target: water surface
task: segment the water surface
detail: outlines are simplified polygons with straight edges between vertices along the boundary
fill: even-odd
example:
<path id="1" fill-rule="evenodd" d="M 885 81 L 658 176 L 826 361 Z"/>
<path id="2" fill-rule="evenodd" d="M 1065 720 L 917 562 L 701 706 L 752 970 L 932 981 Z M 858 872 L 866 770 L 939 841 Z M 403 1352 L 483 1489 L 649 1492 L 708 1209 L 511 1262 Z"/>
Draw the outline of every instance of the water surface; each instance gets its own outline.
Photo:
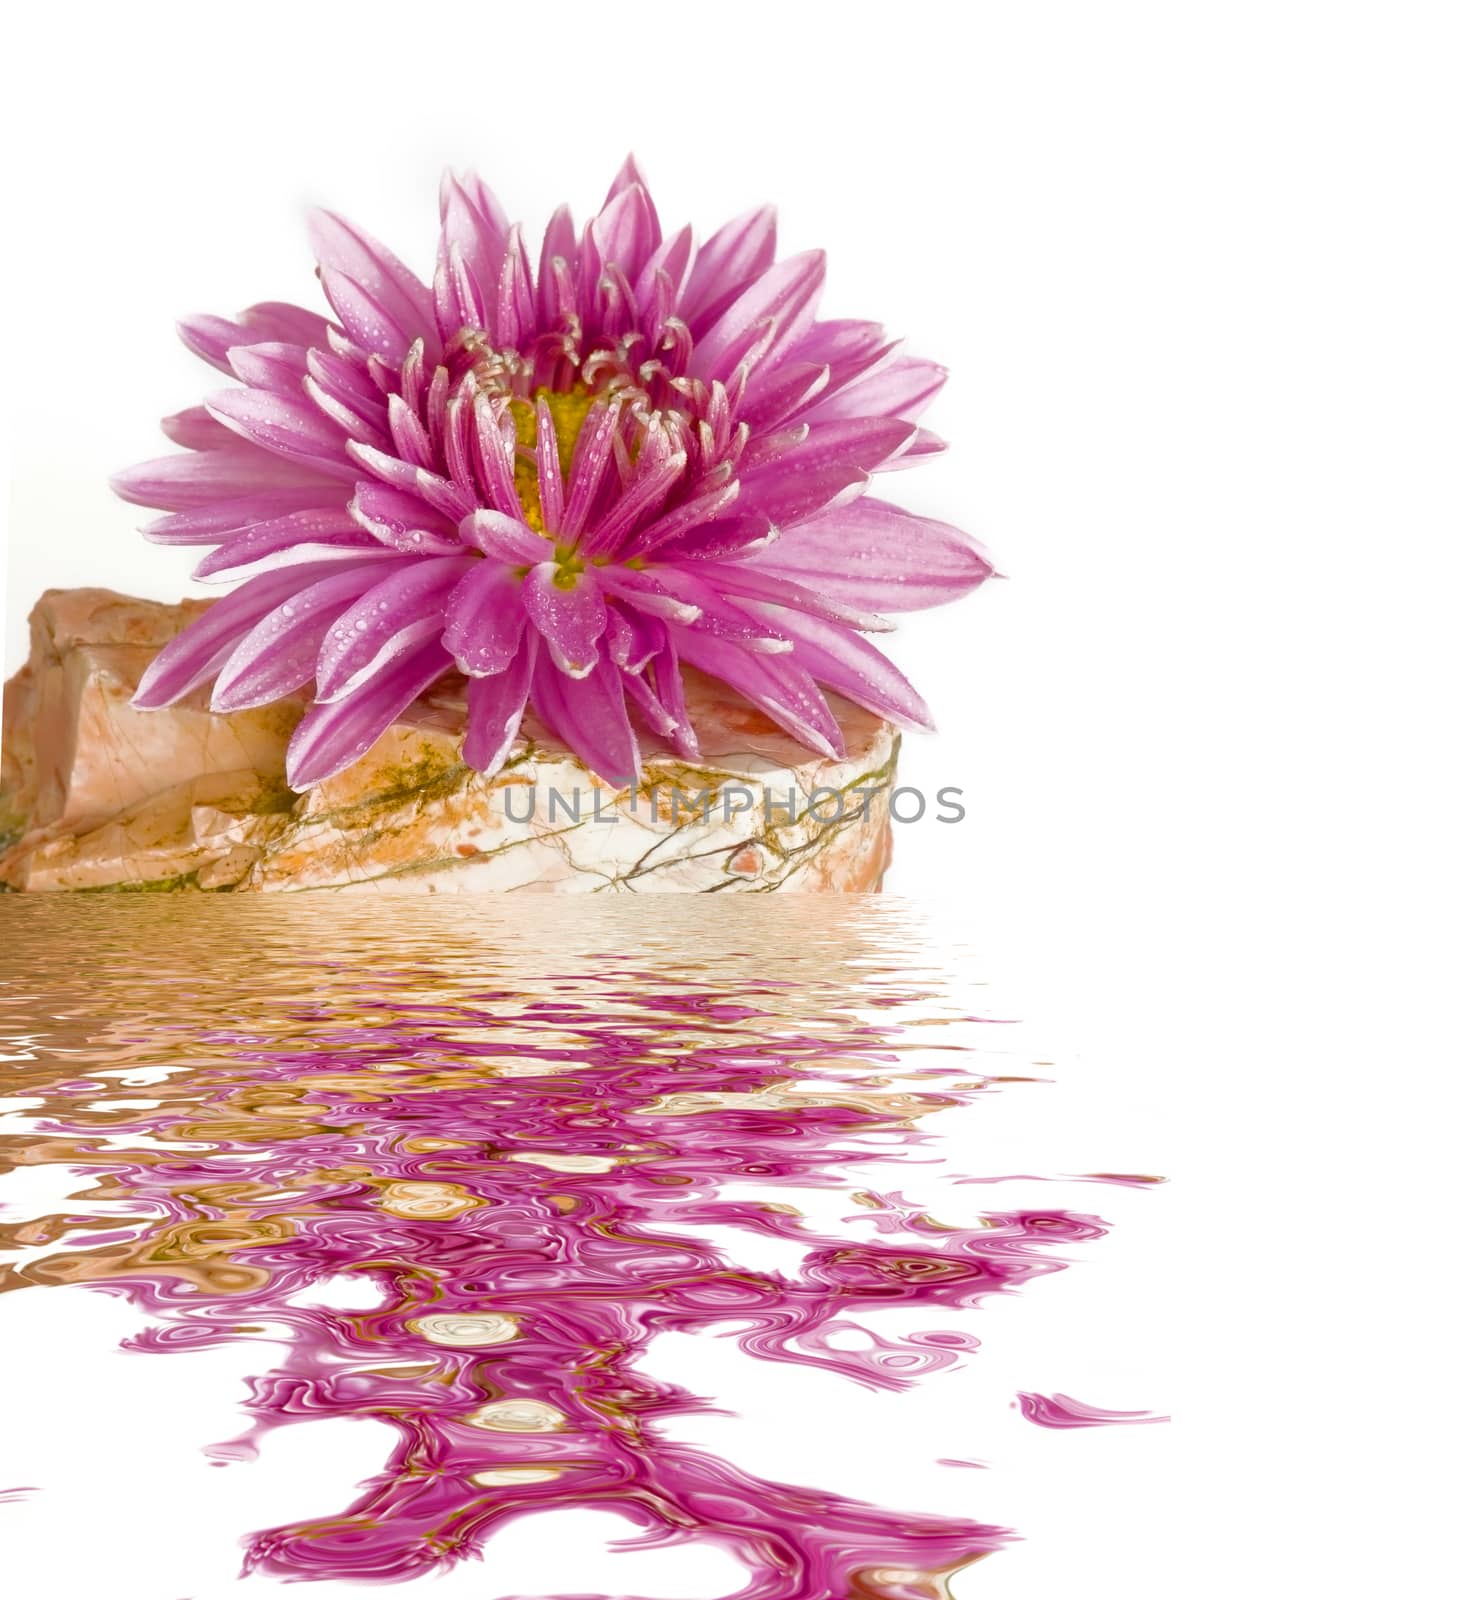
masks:
<path id="1" fill-rule="evenodd" d="M 898 1389 L 969 1357 L 978 1321 L 846 1345 L 859 1313 L 894 1306 L 963 1311 L 1063 1265 L 1062 1248 L 1104 1231 L 1088 1212 L 989 1208 L 972 1227 L 937 1222 L 910 1199 L 920 1169 L 894 1170 L 937 1144 L 932 1115 L 967 1105 L 1020 1070 L 980 1035 L 1002 1026 L 955 999 L 957 952 L 931 952 L 914 910 L 890 899 L 580 901 L 432 899 L 367 903 L 341 895 L 249 900 L 107 895 L 6 901 L 1 907 L 0 1090 L 14 1110 L 0 1139 L 0 1168 L 55 1166 L 77 1176 L 67 1204 L 44 1216 L 4 1215 L 0 1291 L 80 1283 L 127 1296 L 151 1318 L 136 1347 L 160 1352 L 253 1338 L 288 1341 L 287 1358 L 255 1375 L 239 1436 L 214 1446 L 218 1459 L 247 1457 L 264 1431 L 325 1416 L 367 1416 L 390 1424 L 396 1443 L 387 1463 L 331 1516 L 267 1530 L 245 1530 L 245 1567 L 288 1578 L 409 1579 L 473 1554 L 507 1520 L 554 1507 L 604 1507 L 632 1521 L 649 1541 L 715 1540 L 747 1571 L 735 1600 L 923 1600 L 947 1594 L 949 1575 L 1005 1543 L 1007 1530 L 765 1479 L 668 1436 L 661 1422 L 709 1402 L 650 1375 L 642 1358 L 656 1333 L 673 1330 L 734 1337 L 757 1360 L 825 1368 L 868 1386 Z M 852 1220 L 829 1233 L 774 1192 L 848 1189 L 851 1161 L 886 1166 L 889 1183 L 850 1192 Z M 727 1223 L 800 1246 L 799 1270 L 752 1270 L 707 1241 L 705 1230 Z M 293 1303 L 303 1290 L 344 1273 L 371 1279 L 380 1302 L 367 1312 Z"/>

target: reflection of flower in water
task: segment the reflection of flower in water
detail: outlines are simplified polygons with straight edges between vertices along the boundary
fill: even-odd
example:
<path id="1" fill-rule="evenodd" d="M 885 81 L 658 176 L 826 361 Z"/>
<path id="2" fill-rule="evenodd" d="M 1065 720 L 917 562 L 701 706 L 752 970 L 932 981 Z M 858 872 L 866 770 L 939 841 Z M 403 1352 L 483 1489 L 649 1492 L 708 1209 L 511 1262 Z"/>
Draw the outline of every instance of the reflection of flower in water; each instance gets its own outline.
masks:
<path id="1" fill-rule="evenodd" d="M 53 1131 L 10 1135 L 0 1149 L 27 1163 L 65 1162 L 102 1178 L 58 1214 L 3 1230 L 61 1248 L 8 1270 L 4 1286 L 101 1280 L 121 1286 L 160 1320 L 134 1343 L 148 1349 L 198 1348 L 262 1324 L 294 1333 L 283 1364 L 251 1382 L 252 1434 L 221 1452 L 236 1459 L 266 1429 L 319 1416 L 374 1416 L 396 1429 L 397 1448 L 348 1513 L 256 1536 L 249 1563 L 290 1577 L 402 1578 L 470 1551 L 508 1518 L 548 1506 L 606 1505 L 661 1539 L 718 1539 L 752 1571 L 757 1600 L 910 1600 L 942 1594 L 947 1574 L 1002 1542 L 1000 1530 L 975 1522 L 901 1513 L 760 1479 L 661 1435 L 656 1420 L 702 1403 L 642 1370 L 641 1353 L 658 1330 L 726 1329 L 755 1357 L 818 1367 L 891 1390 L 958 1362 L 977 1342 L 963 1331 L 867 1335 L 849 1314 L 895 1302 L 954 1309 L 1058 1267 L 1050 1248 L 1101 1234 L 1096 1220 L 1051 1209 L 989 1213 L 970 1226 L 935 1220 L 899 1196 L 859 1188 L 857 1219 L 826 1236 L 784 1199 L 758 1196 L 750 1180 L 848 1193 L 842 1162 L 886 1161 L 923 1138 L 916 1119 L 977 1094 L 965 1054 L 898 1021 L 945 1022 L 952 1011 L 928 980 L 867 963 L 887 934 L 819 927 L 812 912 L 783 911 L 777 919 L 657 905 L 653 928 L 631 915 L 467 907 L 394 908 L 386 944 L 336 902 L 320 934 L 308 907 L 269 911 L 71 901 L 24 911 L 22 1007 L 6 1028 L 31 1040 L 0 1086 L 41 1100 Z M 800 1246 L 802 1265 L 788 1273 L 740 1268 L 702 1240 L 702 1228 L 726 1223 Z M 292 1303 L 312 1282 L 350 1271 L 371 1276 L 384 1301 L 360 1313 Z M 131 1077 L 148 1080 L 149 1109 L 95 1109 Z M 71 954 L 83 935 L 97 959 L 83 987 Z M 205 960 L 209 980 L 180 997 L 178 977 Z M 502 1073 L 516 1062 L 548 1069 L 536 1077 Z M 352 952 L 322 966 L 318 948 Z"/>

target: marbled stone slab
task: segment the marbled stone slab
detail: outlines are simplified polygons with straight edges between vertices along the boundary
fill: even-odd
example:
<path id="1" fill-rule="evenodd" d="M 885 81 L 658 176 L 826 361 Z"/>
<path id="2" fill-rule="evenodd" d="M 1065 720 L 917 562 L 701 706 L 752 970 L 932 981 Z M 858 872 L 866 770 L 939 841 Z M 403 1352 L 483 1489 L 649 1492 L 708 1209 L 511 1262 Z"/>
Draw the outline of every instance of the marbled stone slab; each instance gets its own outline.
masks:
<path id="1" fill-rule="evenodd" d="M 305 700 L 223 717 L 208 711 L 204 692 L 164 712 L 134 711 L 128 700 L 148 661 L 205 603 L 166 605 L 95 588 L 45 593 L 32 614 L 32 657 L 6 686 L 3 765 L 0 769 L 0 885 L 15 890 L 179 889 L 261 891 L 345 888 L 401 893 L 447 890 L 555 892 L 869 891 L 879 889 L 891 849 L 888 801 L 895 775 L 897 734 L 873 715 L 832 696 L 849 752 L 843 761 L 813 757 L 730 690 L 687 672 L 687 696 L 703 749 L 702 761 L 687 764 L 646 736 L 643 783 L 634 791 L 606 787 L 529 715 L 506 768 L 487 780 L 460 761 L 465 682 L 443 679 L 346 772 L 299 796 L 284 784 L 284 749 Z"/>

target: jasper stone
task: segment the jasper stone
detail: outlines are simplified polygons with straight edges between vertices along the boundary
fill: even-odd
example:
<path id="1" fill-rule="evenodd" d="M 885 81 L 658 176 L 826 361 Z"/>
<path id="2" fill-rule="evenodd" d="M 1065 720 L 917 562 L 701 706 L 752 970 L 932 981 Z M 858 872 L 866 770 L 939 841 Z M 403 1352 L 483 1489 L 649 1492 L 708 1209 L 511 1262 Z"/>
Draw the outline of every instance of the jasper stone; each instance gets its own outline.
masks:
<path id="1" fill-rule="evenodd" d="M 47 591 L 31 613 L 31 658 L 5 686 L 3 760 L 0 764 L 0 887 L 16 890 L 276 890 L 629 892 L 868 891 L 879 889 L 890 854 L 889 796 L 894 782 L 898 735 L 877 717 L 831 695 L 849 753 L 838 761 L 813 756 L 732 691 L 687 670 L 687 699 L 704 754 L 688 763 L 645 735 L 642 783 L 633 790 L 606 786 L 530 715 L 504 769 L 488 780 L 462 763 L 465 680 L 446 677 L 416 703 L 350 769 L 300 795 L 288 789 L 283 771 L 287 739 L 308 705 L 303 697 L 231 716 L 212 713 L 204 690 L 163 711 L 136 711 L 128 701 L 149 660 L 208 603 L 159 604 L 98 589 Z"/>

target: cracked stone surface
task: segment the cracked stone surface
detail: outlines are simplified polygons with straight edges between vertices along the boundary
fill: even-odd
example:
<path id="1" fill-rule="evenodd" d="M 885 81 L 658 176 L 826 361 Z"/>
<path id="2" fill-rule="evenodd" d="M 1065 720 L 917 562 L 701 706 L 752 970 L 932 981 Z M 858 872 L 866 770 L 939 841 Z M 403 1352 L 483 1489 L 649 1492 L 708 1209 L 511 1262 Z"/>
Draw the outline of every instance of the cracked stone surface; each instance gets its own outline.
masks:
<path id="1" fill-rule="evenodd" d="M 842 761 L 809 754 L 732 691 L 687 671 L 687 697 L 705 755 L 688 764 L 646 736 L 643 783 L 635 791 L 608 788 L 530 716 L 504 770 L 488 780 L 462 764 L 465 681 L 446 678 L 418 702 L 351 769 L 301 795 L 287 789 L 284 750 L 305 699 L 224 717 L 208 711 L 203 692 L 166 711 L 136 712 L 128 700 L 151 656 L 208 603 L 167 605 L 96 589 L 47 591 L 31 614 L 31 658 L 5 687 L 3 756 L 0 760 L 0 887 L 12 890 L 370 891 L 670 892 L 869 891 L 879 889 L 892 847 L 888 803 L 895 777 L 898 735 L 877 717 L 831 696 L 849 751 Z"/>

